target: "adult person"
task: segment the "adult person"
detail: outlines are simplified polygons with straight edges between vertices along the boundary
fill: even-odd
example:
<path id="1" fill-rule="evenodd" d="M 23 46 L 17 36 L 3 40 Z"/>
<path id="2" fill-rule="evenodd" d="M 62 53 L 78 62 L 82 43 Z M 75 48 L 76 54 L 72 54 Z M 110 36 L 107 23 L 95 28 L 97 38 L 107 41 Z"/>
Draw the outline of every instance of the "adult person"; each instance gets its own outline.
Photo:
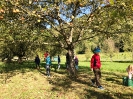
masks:
<path id="1" fill-rule="evenodd" d="M 36 55 L 35 60 L 36 68 L 39 69 L 40 69 L 40 60 L 39 55 Z"/>
<path id="2" fill-rule="evenodd" d="M 91 69 L 94 73 L 94 79 L 91 79 L 93 86 L 96 82 L 97 87 L 102 90 L 105 89 L 101 86 L 100 82 L 101 74 L 101 69 L 100 71 L 101 66 L 100 55 L 99 56 L 100 50 L 99 46 L 98 48 L 97 46 L 94 50 L 94 54 L 91 59 L 91 64 L 90 65 Z"/>
<path id="3" fill-rule="evenodd" d="M 58 69 L 60 69 L 60 64 L 61 60 L 59 54 L 58 56 Z"/>

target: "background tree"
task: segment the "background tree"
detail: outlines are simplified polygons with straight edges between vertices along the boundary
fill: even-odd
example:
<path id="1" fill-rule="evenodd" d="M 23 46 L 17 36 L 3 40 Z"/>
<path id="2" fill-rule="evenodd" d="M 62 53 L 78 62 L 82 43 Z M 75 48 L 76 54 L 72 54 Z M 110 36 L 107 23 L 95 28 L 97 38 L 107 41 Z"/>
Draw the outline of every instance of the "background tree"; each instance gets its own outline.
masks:
<path id="1" fill-rule="evenodd" d="M 50 0 L 33 0 L 35 1 L 29 0 L 30 1 L 25 0 L 19 1 L 20 0 L 15 1 L 9 0 L 4 1 L 2 0 L 1 3 L 3 6 L 2 5 L 2 9 L 4 9 L 4 14 L 2 14 L 3 19 L 2 17 L 1 19 L 6 22 L 7 19 L 9 21 L 14 20 L 12 21 L 21 19 L 23 22 L 28 23 L 29 27 L 33 30 L 35 26 L 43 29 L 46 31 L 42 34 L 45 39 L 40 40 L 46 42 L 53 47 L 54 46 L 62 48 L 68 51 L 69 52 L 70 64 L 69 63 L 71 75 L 72 74 L 73 76 L 75 73 L 74 63 L 73 59 L 74 55 L 74 50 L 78 43 L 83 42 L 81 41 L 88 40 L 93 41 L 95 36 L 96 37 L 104 37 L 109 38 L 113 36 L 117 36 L 122 34 L 123 33 L 130 33 L 132 30 L 132 25 L 128 23 L 130 22 L 132 18 L 131 11 L 132 13 L 132 8 L 131 1 L 133 0 L 126 0 L 128 1 L 122 0 L 120 1 L 118 0 L 114 2 L 112 0 L 105 2 L 105 0 L 66 0 L 62 1 L 54 0 L 48 1 Z M 33 33 L 35 32 L 30 32 Z"/>

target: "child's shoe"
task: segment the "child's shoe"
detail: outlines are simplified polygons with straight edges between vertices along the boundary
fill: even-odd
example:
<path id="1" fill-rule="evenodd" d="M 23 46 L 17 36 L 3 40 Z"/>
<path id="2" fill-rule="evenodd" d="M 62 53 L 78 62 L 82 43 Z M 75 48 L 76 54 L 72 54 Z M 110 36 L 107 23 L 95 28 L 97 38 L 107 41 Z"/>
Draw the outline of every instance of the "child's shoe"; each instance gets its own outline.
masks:
<path id="1" fill-rule="evenodd" d="M 103 90 L 105 89 L 101 86 L 99 86 L 98 89 Z"/>

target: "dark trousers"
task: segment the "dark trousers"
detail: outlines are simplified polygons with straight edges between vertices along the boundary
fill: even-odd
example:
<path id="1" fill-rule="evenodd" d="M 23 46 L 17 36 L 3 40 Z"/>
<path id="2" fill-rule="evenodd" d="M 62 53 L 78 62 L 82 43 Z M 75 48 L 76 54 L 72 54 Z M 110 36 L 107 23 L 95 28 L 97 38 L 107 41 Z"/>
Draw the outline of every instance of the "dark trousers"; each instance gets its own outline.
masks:
<path id="1" fill-rule="evenodd" d="M 46 72 L 47 76 L 50 76 L 50 66 L 48 65 L 46 65 Z"/>
<path id="2" fill-rule="evenodd" d="M 39 68 L 40 70 L 40 63 L 37 63 L 36 61 L 36 68 Z"/>
<path id="3" fill-rule="evenodd" d="M 98 87 L 101 86 L 100 81 L 101 76 L 101 72 L 100 69 L 93 69 L 94 75 L 95 76 L 93 80 L 92 78 L 92 81 L 94 84 L 95 82 Z"/>

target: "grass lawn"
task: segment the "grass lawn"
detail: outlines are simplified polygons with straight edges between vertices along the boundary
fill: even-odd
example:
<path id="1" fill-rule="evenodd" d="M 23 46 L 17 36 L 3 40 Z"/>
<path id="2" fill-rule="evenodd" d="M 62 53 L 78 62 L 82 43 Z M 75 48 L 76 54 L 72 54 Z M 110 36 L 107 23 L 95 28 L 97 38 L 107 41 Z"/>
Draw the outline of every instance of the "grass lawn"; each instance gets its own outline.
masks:
<path id="1" fill-rule="evenodd" d="M 41 69 L 39 70 L 35 69 L 34 67 L 34 63 L 30 62 L 26 62 L 22 64 L 16 64 L 18 63 L 12 64 L 4 64 L 0 63 L 0 99 L 133 99 L 133 87 L 128 87 L 123 85 L 122 82 L 122 78 L 127 75 L 126 71 L 125 70 L 128 65 L 132 63 L 128 62 L 102 62 L 102 75 L 101 82 L 105 90 L 100 90 L 95 87 L 91 86 L 91 84 L 90 79 L 94 77 L 93 76 L 92 70 L 91 72 L 89 68 L 90 63 L 88 62 L 80 62 L 79 65 L 79 70 L 77 79 L 75 79 L 69 78 L 65 69 L 64 62 L 62 62 L 61 66 L 62 66 L 60 70 L 55 70 L 55 68 L 51 68 L 51 77 L 47 77 L 45 74 L 44 64 L 42 61 L 41 65 Z M 53 67 L 56 67 L 58 63 L 54 62 L 53 63 Z"/>

